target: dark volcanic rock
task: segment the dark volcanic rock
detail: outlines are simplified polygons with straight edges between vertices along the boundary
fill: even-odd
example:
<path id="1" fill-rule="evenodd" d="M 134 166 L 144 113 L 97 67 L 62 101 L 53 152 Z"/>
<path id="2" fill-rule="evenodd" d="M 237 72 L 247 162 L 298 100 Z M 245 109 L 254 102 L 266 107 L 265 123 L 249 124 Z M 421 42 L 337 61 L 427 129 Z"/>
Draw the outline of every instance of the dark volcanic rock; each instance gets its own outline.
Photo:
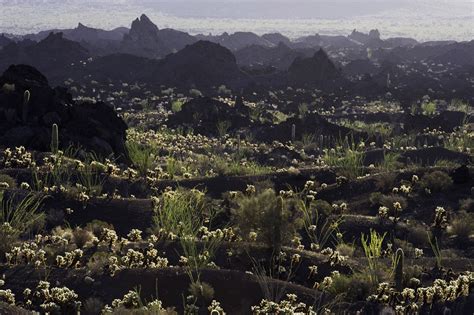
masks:
<path id="1" fill-rule="evenodd" d="M 38 43 L 34 42 L 26 41 L 18 43 L 13 43 L 6 46 L 0 51 L 0 71 L 3 71 L 12 64 L 28 64 L 34 66 L 47 75 L 49 79 L 54 81 L 58 78 L 64 78 L 71 69 L 73 64 L 86 60 L 90 55 L 88 51 L 78 43 L 64 38 L 62 33 L 50 33 L 48 37 Z"/>
<path id="2" fill-rule="evenodd" d="M 214 136 L 219 134 L 217 124 L 226 122 L 228 126 L 229 131 L 249 126 L 250 122 L 246 113 L 242 109 L 232 107 L 227 104 L 211 98 L 206 97 L 202 97 L 191 100 L 182 106 L 182 110 L 169 118 L 167 125 L 174 128 L 179 127 L 184 127 L 191 128 L 196 132 L 201 134 Z"/>
<path id="3" fill-rule="evenodd" d="M 126 124 L 116 114 L 113 109 L 102 103 L 84 103 L 78 104 L 73 101 L 71 95 L 63 88 L 52 89 L 48 84 L 47 79 L 37 70 L 30 66 L 22 65 L 10 66 L 0 79 L 0 86 L 9 85 L 10 89 L 0 89 L 0 144 L 9 147 L 23 145 L 28 148 L 43 151 L 50 151 L 51 135 L 51 127 L 54 122 L 59 125 L 60 148 L 65 148 L 71 145 L 79 145 L 100 155 L 105 156 L 112 154 L 119 156 L 125 154 L 125 148 Z M 27 89 L 31 96 L 25 107 L 24 102 L 24 93 Z"/>
<path id="4" fill-rule="evenodd" d="M 366 134 L 359 133 L 347 128 L 329 122 L 318 114 L 313 113 L 306 115 L 303 119 L 297 118 L 291 118 L 284 122 L 277 125 L 267 125 L 259 127 L 256 127 L 254 134 L 256 134 L 256 139 L 263 141 L 270 142 L 274 140 L 283 141 L 291 141 L 292 125 L 295 125 L 295 136 L 296 140 L 301 140 L 304 134 L 313 135 L 318 138 L 322 136 L 326 137 L 326 144 L 335 144 L 340 140 L 346 137 L 353 138 L 357 142 L 361 139 L 366 138 Z"/>
<path id="5" fill-rule="evenodd" d="M 249 80 L 248 77 L 238 68 L 235 57 L 228 49 L 218 44 L 205 41 L 198 41 L 197 43 L 188 46 L 175 54 L 169 55 L 162 61 L 155 74 L 158 79 L 158 83 L 165 84 L 171 86 L 191 86 L 207 88 L 224 84 L 228 86 L 238 86 Z"/>
<path id="6" fill-rule="evenodd" d="M 315 53 L 313 57 L 304 59 L 298 58 L 293 62 L 288 70 L 288 79 L 290 84 L 299 86 L 314 85 L 322 85 L 331 80 L 338 78 L 340 74 L 334 64 L 323 50 L 321 49 Z"/>
<path id="7" fill-rule="evenodd" d="M 449 150 L 442 147 L 430 147 L 421 149 L 404 152 L 401 157 L 402 162 L 420 163 L 422 166 L 433 165 L 438 161 L 444 160 L 461 164 L 467 164 L 470 160 L 470 156 L 466 154 Z"/>

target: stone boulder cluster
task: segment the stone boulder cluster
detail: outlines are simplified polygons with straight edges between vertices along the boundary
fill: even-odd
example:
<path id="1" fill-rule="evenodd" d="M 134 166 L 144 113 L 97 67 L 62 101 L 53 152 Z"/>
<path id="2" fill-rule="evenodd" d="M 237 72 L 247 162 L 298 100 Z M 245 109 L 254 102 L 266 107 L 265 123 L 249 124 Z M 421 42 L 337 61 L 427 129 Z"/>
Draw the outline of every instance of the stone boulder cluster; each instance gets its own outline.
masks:
<path id="1" fill-rule="evenodd" d="M 65 88 L 51 88 L 46 77 L 33 67 L 25 65 L 11 65 L 0 78 L 0 146 L 11 147 L 22 145 L 29 149 L 41 151 L 50 151 L 52 127 L 53 123 L 59 126 L 59 143 L 61 150 L 73 145 L 106 157 L 112 155 L 116 157 L 125 157 L 126 124 L 115 112 L 112 108 L 103 103 L 81 103 L 75 102 Z"/>

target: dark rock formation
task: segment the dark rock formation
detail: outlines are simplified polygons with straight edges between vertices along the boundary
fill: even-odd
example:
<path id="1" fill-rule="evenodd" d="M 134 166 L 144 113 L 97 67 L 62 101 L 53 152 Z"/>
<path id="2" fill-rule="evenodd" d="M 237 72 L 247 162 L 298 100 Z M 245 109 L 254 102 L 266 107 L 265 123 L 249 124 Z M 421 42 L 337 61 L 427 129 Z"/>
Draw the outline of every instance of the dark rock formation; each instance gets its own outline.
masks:
<path id="1" fill-rule="evenodd" d="M 129 33 L 124 36 L 121 50 L 124 52 L 148 58 L 160 58 L 172 52 L 169 48 L 165 46 L 164 42 L 159 37 L 159 29 L 145 14 L 133 21 Z"/>
<path id="2" fill-rule="evenodd" d="M 168 56 L 163 60 L 154 73 L 154 75 L 159 83 L 171 86 L 194 86 L 198 88 L 207 88 L 224 84 L 228 86 L 237 86 L 248 80 L 245 74 L 241 72 L 237 65 L 234 55 L 226 48 L 214 43 L 203 41 L 199 41 L 174 54 Z"/>
<path id="3" fill-rule="evenodd" d="M 325 82 L 338 78 L 340 74 L 337 68 L 324 51 L 321 49 L 315 53 L 313 57 L 304 59 L 298 58 L 293 62 L 288 70 L 288 78 L 289 84 L 299 86 L 318 86 L 325 84 Z"/>
<path id="4" fill-rule="evenodd" d="M 37 68 L 54 81 L 58 77 L 64 77 L 65 73 L 69 72 L 73 64 L 86 60 L 89 56 L 88 51 L 78 43 L 64 38 L 62 33 L 50 33 L 48 37 L 38 43 L 29 41 L 17 43 L 13 43 L 6 46 L 0 51 L 0 71 L 3 71 L 12 64 L 28 64 Z"/>
<path id="5" fill-rule="evenodd" d="M 261 141 L 270 142 L 276 140 L 284 142 L 292 140 L 292 126 L 295 125 L 295 136 L 296 140 L 301 140 L 304 135 L 314 135 L 318 140 L 320 136 L 326 137 L 325 145 L 335 145 L 338 141 L 343 140 L 347 137 L 351 140 L 357 142 L 362 139 L 367 139 L 367 135 L 352 130 L 329 122 L 319 114 L 311 113 L 302 118 L 291 118 L 277 125 L 265 125 L 260 127 L 256 127 L 254 131 L 257 140 Z"/>
<path id="6" fill-rule="evenodd" d="M 12 43 L 13 41 L 7 37 L 3 34 L 0 34 L 0 48 L 7 45 Z"/>
<path id="7" fill-rule="evenodd" d="M 207 135 L 214 136 L 218 135 L 218 123 L 225 123 L 230 131 L 244 127 L 248 127 L 250 123 L 247 113 L 243 112 L 243 108 L 234 108 L 227 104 L 211 98 L 205 97 L 201 97 L 192 100 L 183 105 L 181 111 L 171 116 L 167 122 L 167 125 L 174 128 L 180 127 L 191 128 L 197 133 Z"/>
<path id="8" fill-rule="evenodd" d="M 235 54 L 238 64 L 242 66 L 253 67 L 267 67 L 269 66 L 274 67 L 280 70 L 287 70 L 296 58 L 307 58 L 314 54 L 314 49 L 298 50 L 292 49 L 281 41 L 276 47 L 267 47 L 256 45 L 248 46 L 235 52 Z"/>
<path id="9" fill-rule="evenodd" d="M 221 35 L 216 36 L 210 35 L 197 35 L 196 37 L 199 39 L 221 44 L 223 46 L 233 51 L 252 45 L 258 45 L 262 46 L 271 47 L 275 45 L 266 39 L 255 34 L 251 32 L 237 32 L 232 34 L 224 33 Z"/>
<path id="10" fill-rule="evenodd" d="M 60 148 L 66 148 L 70 145 L 80 146 L 103 156 L 113 154 L 124 157 L 125 149 L 124 145 L 127 127 L 123 120 L 117 116 L 113 109 L 102 103 L 75 103 L 65 88 L 51 88 L 46 77 L 33 67 L 24 65 L 15 65 L 9 67 L 0 78 L 0 87 L 9 87 L 0 89 L 0 145 L 13 147 L 22 145 L 28 148 L 41 151 L 50 151 L 51 135 L 51 127 L 55 122 L 59 127 Z M 30 93 L 30 99 L 25 103 L 24 93 L 27 89 Z"/>
<path id="11" fill-rule="evenodd" d="M 401 157 L 401 161 L 405 162 L 419 163 L 424 166 L 430 166 L 434 165 L 437 161 L 441 161 L 443 160 L 461 164 L 468 164 L 470 161 L 470 156 L 464 153 L 451 151 L 442 147 L 429 147 L 426 148 L 404 152 Z"/>

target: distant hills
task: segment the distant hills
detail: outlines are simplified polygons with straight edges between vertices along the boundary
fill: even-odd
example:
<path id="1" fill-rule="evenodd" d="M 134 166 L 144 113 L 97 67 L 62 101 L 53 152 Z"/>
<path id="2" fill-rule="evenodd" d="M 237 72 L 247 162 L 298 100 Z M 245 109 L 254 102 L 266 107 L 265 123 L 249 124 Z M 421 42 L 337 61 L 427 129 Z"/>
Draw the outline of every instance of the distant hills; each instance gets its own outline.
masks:
<path id="1" fill-rule="evenodd" d="M 292 40 L 279 33 L 273 33 L 260 36 L 250 32 L 224 33 L 220 35 L 193 35 L 173 29 L 160 29 L 144 14 L 133 21 L 130 28 L 119 28 L 107 31 L 88 27 L 82 24 L 73 29 L 53 30 L 22 36 L 0 35 L 0 72 L 11 65 L 23 63 L 33 65 L 48 76 L 52 82 L 60 83 L 69 78 L 77 80 L 90 80 L 95 79 L 143 82 L 168 86 L 210 88 L 224 84 L 232 87 L 242 87 L 251 85 L 302 86 L 332 88 L 362 84 L 375 86 L 373 90 L 387 91 L 387 75 L 391 74 L 391 81 L 405 88 L 410 84 L 429 86 L 442 89 L 450 79 L 469 77 L 474 71 L 474 42 L 432 42 L 420 43 L 410 38 L 393 38 L 383 39 L 379 31 L 375 29 L 366 34 L 355 30 L 346 36 L 331 36 L 316 34 Z M 455 82 L 466 90 L 473 86 L 468 80 Z M 445 73 L 430 68 L 445 64 L 450 73 Z M 400 67 L 408 70 L 399 71 Z"/>

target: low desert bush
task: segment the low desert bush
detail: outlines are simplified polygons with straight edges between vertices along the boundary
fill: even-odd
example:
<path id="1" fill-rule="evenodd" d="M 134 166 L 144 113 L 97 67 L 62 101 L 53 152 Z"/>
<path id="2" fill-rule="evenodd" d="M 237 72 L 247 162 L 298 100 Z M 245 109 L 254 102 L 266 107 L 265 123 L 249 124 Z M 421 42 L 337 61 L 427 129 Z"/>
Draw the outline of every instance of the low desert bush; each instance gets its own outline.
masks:
<path id="1" fill-rule="evenodd" d="M 446 173 L 442 171 L 434 171 L 424 175 L 420 181 L 420 185 L 423 189 L 427 190 L 427 189 L 431 192 L 443 192 L 449 189 L 453 185 L 453 181 L 450 176 Z"/>
<path id="2" fill-rule="evenodd" d="M 13 189 L 11 188 L 16 188 L 17 184 L 15 179 L 8 175 L 4 174 L 0 174 L 0 191 L 2 188 L 8 188 Z"/>
<path id="3" fill-rule="evenodd" d="M 250 240 L 252 233 L 256 233 L 256 240 L 273 246 L 275 242 L 275 237 L 280 238 L 281 244 L 289 244 L 296 232 L 302 225 L 301 220 L 298 219 L 298 213 L 295 211 L 291 211 L 291 205 L 289 200 L 278 197 L 273 189 L 267 189 L 259 193 L 243 194 L 236 197 L 236 204 L 232 211 L 233 218 L 243 239 Z"/>
<path id="4" fill-rule="evenodd" d="M 448 227 L 448 233 L 453 236 L 460 240 L 467 240 L 470 236 L 474 234 L 474 213 L 467 213 L 463 211 L 463 212 L 458 213 L 451 223 Z"/>

